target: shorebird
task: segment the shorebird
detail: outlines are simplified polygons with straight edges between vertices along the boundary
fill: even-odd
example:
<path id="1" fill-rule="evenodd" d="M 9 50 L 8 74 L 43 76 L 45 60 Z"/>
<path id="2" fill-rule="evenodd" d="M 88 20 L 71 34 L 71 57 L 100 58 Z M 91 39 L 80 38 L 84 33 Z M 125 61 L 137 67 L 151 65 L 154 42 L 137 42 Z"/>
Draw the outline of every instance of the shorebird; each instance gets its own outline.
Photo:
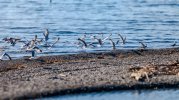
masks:
<path id="1" fill-rule="evenodd" d="M 100 46 L 104 45 L 103 44 L 103 43 L 102 39 L 98 38 L 95 36 L 93 36 L 93 39 L 97 41 Z M 93 42 L 89 44 L 94 44 L 94 42 Z"/>
<path id="2" fill-rule="evenodd" d="M 126 37 L 124 37 L 120 34 L 118 34 L 121 40 L 122 40 L 122 44 L 125 44 L 126 42 Z M 118 44 L 120 40 L 119 40 L 115 43 Z"/>
<path id="3" fill-rule="evenodd" d="M 97 38 L 96 36 L 92 36 L 92 39 L 97 40 L 100 46 L 102 46 L 103 45 L 105 40 L 109 39 L 112 34 L 111 32 L 111 34 L 103 39 Z M 95 43 L 92 43 L 89 45 L 93 44 Z M 102 37 L 103 37 L 103 36 L 102 35 Z"/>
<path id="4" fill-rule="evenodd" d="M 112 32 L 111 34 L 103 39 L 102 40 L 103 42 L 108 39 L 112 36 Z"/>
<path id="5" fill-rule="evenodd" d="M 116 48 L 114 41 L 111 39 L 109 39 L 111 44 L 112 44 L 113 48 L 114 51 Z"/>
<path id="6" fill-rule="evenodd" d="M 43 34 L 45 38 L 46 43 L 49 39 L 49 33 L 48 29 L 45 29 L 45 33 L 43 33 Z"/>
<path id="7" fill-rule="evenodd" d="M 44 39 L 41 39 L 39 40 L 37 35 L 35 35 L 34 39 L 33 39 L 35 43 L 35 44 L 39 44 L 44 41 L 42 40 Z"/>
<path id="8" fill-rule="evenodd" d="M 24 43 L 24 45 L 22 45 L 21 49 L 30 50 L 35 47 L 37 46 L 37 41 L 38 43 L 37 36 L 35 36 L 35 38 L 30 41 L 26 41 L 22 43 Z"/>
<path id="9" fill-rule="evenodd" d="M 104 33 L 100 33 L 102 38 L 104 37 Z"/>
<path id="10" fill-rule="evenodd" d="M 21 46 L 21 50 L 22 49 L 28 48 L 31 42 L 32 41 L 22 41 L 24 42 L 21 42 L 25 44 Z"/>
<path id="11" fill-rule="evenodd" d="M 140 48 L 145 49 L 147 48 L 147 45 L 142 42 L 138 42 L 140 43 L 142 47 Z"/>
<path id="12" fill-rule="evenodd" d="M 82 44 L 83 42 L 83 47 L 87 48 L 87 46 L 88 46 L 86 42 L 80 38 L 76 39 L 79 40 Z"/>
<path id="13" fill-rule="evenodd" d="M 35 35 L 34 40 L 35 41 L 37 41 L 37 37 L 38 39 L 37 35 Z"/>
<path id="14" fill-rule="evenodd" d="M 48 45 L 51 47 L 49 49 L 53 47 L 58 41 L 59 43 L 60 38 L 58 37 L 56 41 L 51 45 Z"/>
<path id="15" fill-rule="evenodd" d="M 177 42 L 175 40 L 174 43 L 170 46 L 175 47 Z"/>
<path id="16" fill-rule="evenodd" d="M 6 53 L 4 53 L 0 56 L 0 60 L 3 60 L 3 57 L 8 57 L 9 60 L 12 60 L 10 56 Z"/>
<path id="17" fill-rule="evenodd" d="M 8 43 L 9 43 L 13 46 L 15 46 L 16 42 L 20 40 L 21 39 L 15 38 L 10 38 L 12 37 L 8 38 L 7 37 L 2 39 L 7 42 Z"/>
<path id="18" fill-rule="evenodd" d="M 84 35 L 79 39 L 85 40 L 86 36 L 87 37 L 85 32 Z"/>
<path id="19" fill-rule="evenodd" d="M 43 51 L 42 50 L 35 46 L 35 47 L 32 48 L 25 51 L 31 52 L 31 57 L 28 59 L 32 59 L 35 58 L 35 52 L 39 53 Z"/>
<path id="20" fill-rule="evenodd" d="M 35 40 L 31 40 L 29 44 L 28 45 L 27 50 L 29 49 L 33 49 L 31 48 L 35 47 Z"/>

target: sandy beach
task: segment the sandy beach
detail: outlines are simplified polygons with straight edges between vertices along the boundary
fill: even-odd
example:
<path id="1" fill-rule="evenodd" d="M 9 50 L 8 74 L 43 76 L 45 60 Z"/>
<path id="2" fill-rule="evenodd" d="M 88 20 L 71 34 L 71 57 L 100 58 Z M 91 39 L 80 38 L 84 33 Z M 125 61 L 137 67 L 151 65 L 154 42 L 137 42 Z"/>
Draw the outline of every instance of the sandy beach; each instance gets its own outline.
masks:
<path id="1" fill-rule="evenodd" d="M 36 59 L 30 60 L 26 58 L 19 59 L 8 61 L 0 61 L 0 99 L 8 100 L 9 99 L 26 99 L 39 98 L 49 96 L 58 95 L 62 95 L 74 93 L 79 93 L 88 92 L 116 90 L 133 89 L 145 89 L 149 88 L 152 89 L 178 87 L 179 83 L 179 48 L 167 48 L 165 49 L 157 49 L 135 50 L 118 50 L 106 52 L 96 53 L 85 53 L 68 55 L 50 56 L 40 57 Z"/>

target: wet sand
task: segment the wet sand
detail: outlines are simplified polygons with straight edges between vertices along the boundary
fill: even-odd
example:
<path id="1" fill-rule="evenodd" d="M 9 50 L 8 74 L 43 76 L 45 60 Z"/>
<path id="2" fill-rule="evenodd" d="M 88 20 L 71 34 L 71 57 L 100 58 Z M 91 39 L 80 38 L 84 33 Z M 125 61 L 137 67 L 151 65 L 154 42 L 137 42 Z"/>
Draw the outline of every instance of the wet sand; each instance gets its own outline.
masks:
<path id="1" fill-rule="evenodd" d="M 179 48 L 169 48 L 167 49 L 158 49 L 136 50 L 120 50 L 98 53 L 87 53 L 68 55 L 51 56 L 41 57 L 37 58 L 39 59 L 30 60 L 26 58 L 18 59 L 10 61 L 0 61 L 0 99 L 22 99 L 37 98 L 56 95 L 61 95 L 73 93 L 78 93 L 87 92 L 116 90 L 129 89 L 144 89 L 148 88 L 152 89 L 163 88 L 168 88 L 172 87 L 177 88 L 179 84 Z"/>

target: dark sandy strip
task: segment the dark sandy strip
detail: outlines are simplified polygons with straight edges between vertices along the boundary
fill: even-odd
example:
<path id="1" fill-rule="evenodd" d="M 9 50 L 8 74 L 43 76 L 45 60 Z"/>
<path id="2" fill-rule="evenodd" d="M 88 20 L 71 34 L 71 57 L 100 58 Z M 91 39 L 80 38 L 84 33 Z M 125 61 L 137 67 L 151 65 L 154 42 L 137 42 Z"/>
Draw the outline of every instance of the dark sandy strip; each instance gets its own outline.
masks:
<path id="1" fill-rule="evenodd" d="M 177 88 L 179 84 L 179 48 L 170 48 L 166 49 L 159 49 L 137 50 L 120 50 L 98 53 L 88 53 L 69 55 L 50 56 L 42 57 L 37 58 L 39 59 L 30 60 L 26 58 L 18 59 L 10 61 L 0 61 L 0 99 L 22 99 L 37 98 L 55 95 L 61 95 L 73 93 L 93 92 L 98 91 L 120 90 L 131 89 L 136 89 L 171 88 L 169 87 Z"/>

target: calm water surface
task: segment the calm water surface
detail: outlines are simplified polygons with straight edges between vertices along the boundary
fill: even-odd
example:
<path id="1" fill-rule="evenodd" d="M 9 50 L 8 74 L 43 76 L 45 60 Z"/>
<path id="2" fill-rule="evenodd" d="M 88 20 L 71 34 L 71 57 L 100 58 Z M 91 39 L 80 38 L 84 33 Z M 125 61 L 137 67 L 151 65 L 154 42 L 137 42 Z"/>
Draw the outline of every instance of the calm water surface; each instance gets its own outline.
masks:
<path id="1" fill-rule="evenodd" d="M 43 100 L 177 100 L 179 97 L 179 90 L 177 89 L 171 89 L 167 90 L 138 90 L 122 91 L 105 92 L 98 93 L 94 93 L 82 94 L 74 95 L 60 96 L 48 98 L 40 99 Z"/>
<path id="2" fill-rule="evenodd" d="M 91 35 L 97 35 L 97 37 L 101 38 L 101 35 L 98 33 L 104 33 L 104 37 L 109 36 L 109 32 L 114 34 L 110 37 L 116 42 L 119 38 L 116 33 L 121 33 L 122 35 L 127 37 L 127 43 L 122 46 L 117 44 L 117 49 L 136 48 L 140 47 L 139 41 L 143 41 L 147 44 L 149 48 L 164 48 L 169 47 L 174 41 L 178 41 L 179 37 L 179 0 L 118 0 L 56 0 L 52 0 L 52 4 L 49 0 L 0 0 L 0 24 L 0 42 L 1 46 L 8 46 L 8 49 L 4 50 L 9 53 L 11 56 L 16 57 L 28 56 L 30 54 L 19 49 L 22 44 L 18 43 L 15 47 L 10 46 L 10 44 L 4 43 L 2 42 L 2 38 L 7 36 L 12 37 L 16 37 L 21 38 L 25 40 L 31 40 L 36 33 L 40 38 L 44 38 L 42 34 L 45 28 L 48 28 L 50 32 L 50 42 L 54 42 L 56 37 L 61 37 L 60 42 L 51 49 L 42 48 L 43 52 L 37 55 L 46 55 L 69 54 L 83 52 L 93 52 L 111 50 L 111 45 L 108 40 L 106 40 L 103 47 L 91 48 L 82 49 L 75 46 L 74 43 L 77 42 L 77 38 L 82 37 L 86 33 L 89 40 Z"/>
<path id="3" fill-rule="evenodd" d="M 116 33 L 121 33 L 122 35 L 127 37 L 127 42 L 124 46 L 118 45 L 116 49 L 132 49 L 137 48 L 141 45 L 137 42 L 141 41 L 146 42 L 149 48 L 168 48 L 174 41 L 178 41 L 179 37 L 179 0 L 52 0 L 52 3 L 48 2 L 51 0 L 1 0 L 0 3 L 0 44 L 2 47 L 7 46 L 6 52 L 8 52 L 12 57 L 16 58 L 30 55 L 30 54 L 19 49 L 22 44 L 18 43 L 17 45 L 13 47 L 8 44 L 3 42 L 2 39 L 7 36 L 12 37 L 16 37 L 21 38 L 25 40 L 29 40 L 33 39 L 36 34 L 41 38 L 43 38 L 42 34 L 45 28 L 48 28 L 50 32 L 50 42 L 53 42 L 56 37 L 61 37 L 60 42 L 50 49 L 44 48 L 42 53 L 38 54 L 39 56 L 44 55 L 70 54 L 74 53 L 85 52 L 93 52 L 111 50 L 111 45 L 108 40 L 105 42 L 103 47 L 91 48 L 82 49 L 75 46 L 73 42 L 77 42 L 77 38 L 82 37 L 86 33 L 88 37 L 88 42 L 91 35 L 95 35 L 100 38 L 102 38 L 99 33 L 104 33 L 104 37 L 109 36 L 109 32 L 114 34 L 110 37 L 115 41 L 119 38 Z M 52 97 L 52 99 L 68 100 L 90 100 L 94 99 L 105 100 L 113 99 L 114 100 L 122 99 L 129 100 L 127 99 L 140 100 L 149 100 L 154 99 L 159 100 L 161 99 L 166 100 L 179 98 L 179 90 L 173 90 L 137 91 L 127 91 L 96 93 L 55 97 Z"/>

